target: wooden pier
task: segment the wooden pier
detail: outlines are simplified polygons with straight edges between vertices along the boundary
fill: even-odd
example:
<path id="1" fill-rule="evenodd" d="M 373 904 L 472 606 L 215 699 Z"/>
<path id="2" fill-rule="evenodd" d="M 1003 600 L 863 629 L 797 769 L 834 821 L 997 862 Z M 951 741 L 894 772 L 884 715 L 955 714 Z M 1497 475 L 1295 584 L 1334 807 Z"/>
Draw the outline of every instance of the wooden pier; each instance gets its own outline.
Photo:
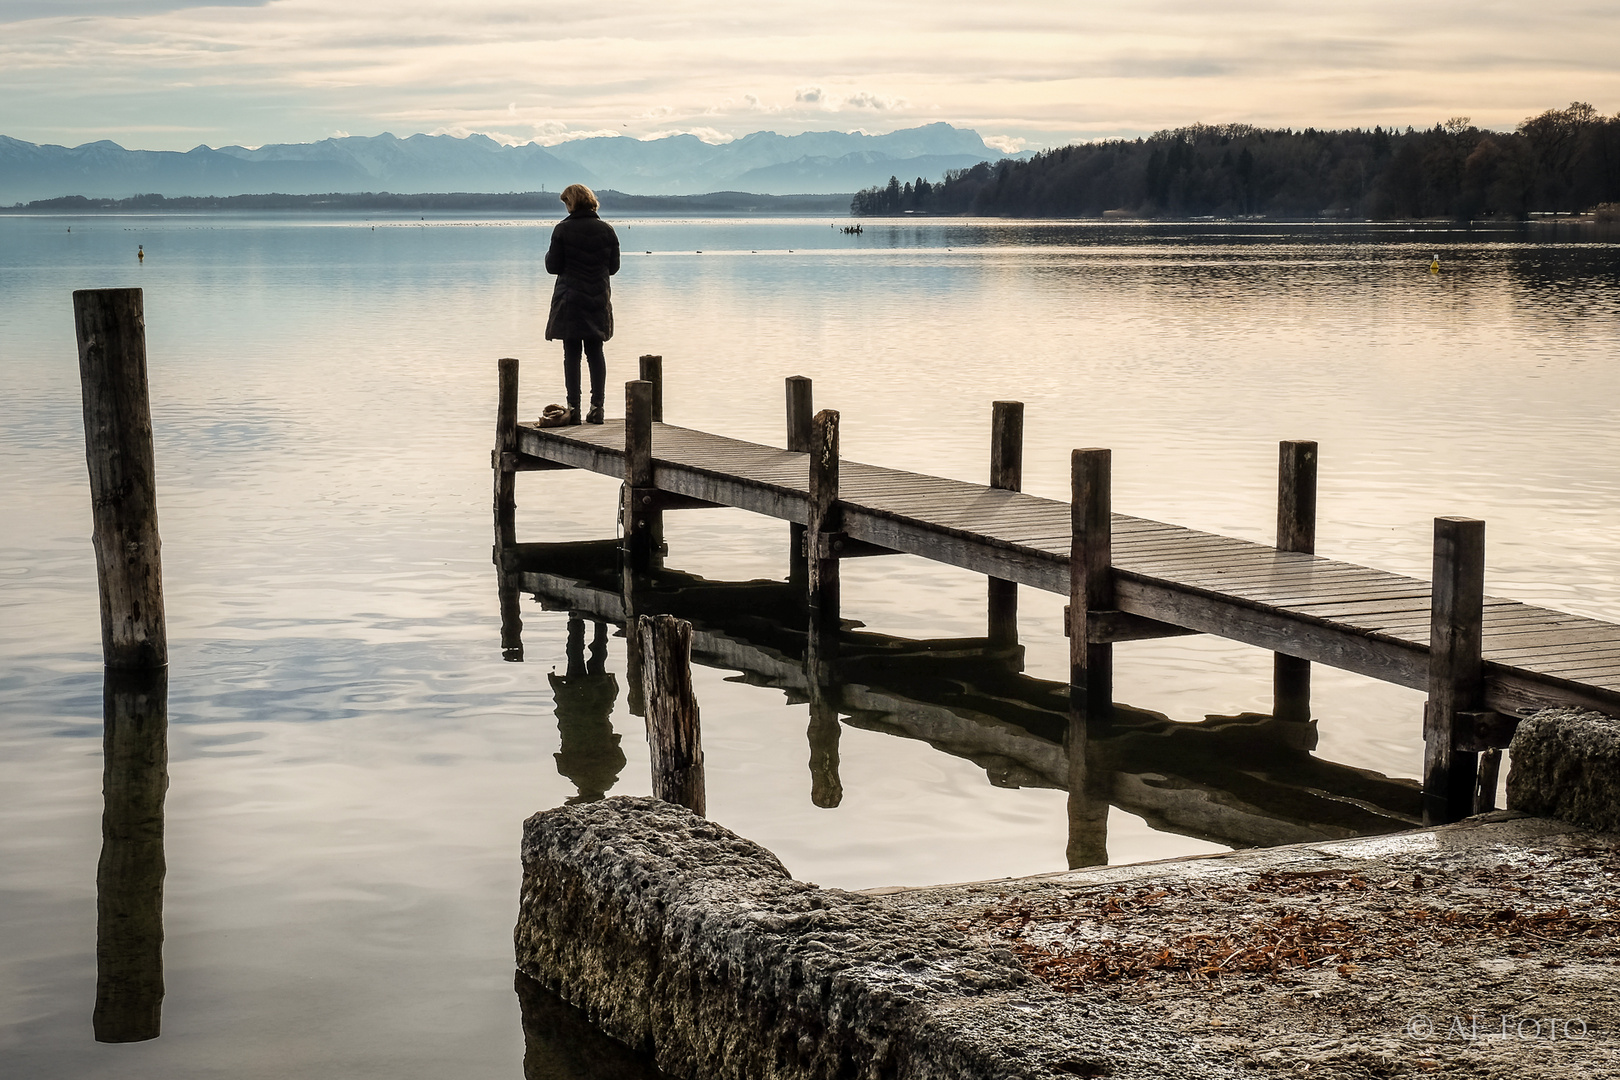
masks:
<path id="1" fill-rule="evenodd" d="M 645 356 L 641 379 L 627 385 L 626 421 L 548 429 L 516 422 L 517 361 L 503 360 L 494 467 L 497 549 L 513 545 L 513 472 L 574 467 L 624 479 L 623 544 L 629 568 L 645 568 L 655 560 L 665 510 L 722 506 L 742 508 L 804 527 L 794 576 L 804 579 L 810 613 L 812 662 L 836 646 L 840 559 L 905 552 L 989 576 L 992 639 L 1016 639 L 1016 584 L 1069 597 L 1071 710 L 1094 718 L 1111 707 L 1113 642 L 1205 632 L 1276 652 L 1279 717 L 1308 715 L 1309 662 L 1321 663 L 1429 692 L 1425 715 L 1424 819 L 1437 824 L 1493 807 L 1498 760 L 1521 715 L 1548 706 L 1577 706 L 1620 715 L 1620 625 L 1484 595 L 1484 522 L 1442 517 L 1435 521 L 1434 584 L 1312 554 L 1316 474 L 1314 443 L 1283 443 L 1279 476 L 1279 544 L 1275 547 L 1112 512 L 1107 449 L 1075 450 L 1070 503 L 1020 493 L 1022 412 L 1015 402 L 996 404 L 990 485 L 984 485 L 839 460 L 837 412 L 811 413 L 809 379 L 788 379 L 786 449 L 662 423 L 661 360 Z"/>

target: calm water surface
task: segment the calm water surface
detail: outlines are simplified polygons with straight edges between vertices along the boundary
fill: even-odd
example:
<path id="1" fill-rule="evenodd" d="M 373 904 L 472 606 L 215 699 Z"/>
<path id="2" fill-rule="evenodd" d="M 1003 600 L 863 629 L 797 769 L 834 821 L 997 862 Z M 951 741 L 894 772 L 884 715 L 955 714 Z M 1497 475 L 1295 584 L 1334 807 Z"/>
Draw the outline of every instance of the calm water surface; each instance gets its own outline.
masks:
<path id="1" fill-rule="evenodd" d="M 601 730 L 584 766 L 560 744 L 568 614 L 524 604 L 524 664 L 502 662 L 488 504 L 496 357 L 523 357 L 522 416 L 561 398 L 558 350 L 542 340 L 549 281 L 540 264 L 551 221 L 167 217 L 0 217 L 0 1037 L 0 1074 L 32 1077 L 521 1076 L 525 1042 L 510 970 L 521 820 L 593 786 L 647 794 L 647 746 L 624 698 L 623 639 L 608 637 L 604 660 L 617 684 L 595 700 L 621 741 Z M 1620 248 L 1593 238 L 1398 228 L 1168 227 L 955 222 L 867 223 L 864 236 L 843 236 L 822 220 L 624 220 L 609 383 L 631 378 L 638 353 L 664 355 L 668 420 L 766 442 L 781 439 L 783 376 L 813 376 L 817 406 L 840 409 L 846 457 L 969 479 L 985 477 L 991 400 L 1026 401 L 1025 490 L 1064 499 L 1070 447 L 1113 448 L 1116 510 L 1269 542 L 1279 438 L 1321 442 L 1319 553 L 1426 577 L 1435 514 L 1487 518 L 1489 591 L 1620 621 Z M 133 284 L 145 289 L 171 650 L 162 1038 L 123 1046 L 95 1043 L 97 863 L 102 843 L 102 674 L 70 291 Z M 1067 823 L 1061 790 L 992 785 L 985 765 L 857 725 L 842 730 L 839 807 L 812 805 L 804 706 L 722 670 L 699 668 L 711 816 L 777 852 L 798 877 L 845 888 L 974 879 L 1063 869 Z M 1270 656 L 1216 640 L 1186 638 L 1119 646 L 1115 697 L 1179 721 L 1270 710 Z M 983 634 L 983 579 L 902 556 L 847 564 L 844 614 L 876 633 L 922 639 Z M 1318 757 L 1399 778 L 1418 772 L 1420 695 L 1334 671 L 1317 672 Z M 787 568 L 786 526 L 726 510 L 668 516 L 669 566 L 714 579 L 782 578 Z M 545 473 L 519 476 L 520 540 L 611 539 L 617 484 L 597 476 Z M 1115 809 L 1108 823 L 1108 856 L 1120 862 L 1221 849 Z M 1062 680 L 1061 599 L 1023 591 L 1027 675 Z"/>

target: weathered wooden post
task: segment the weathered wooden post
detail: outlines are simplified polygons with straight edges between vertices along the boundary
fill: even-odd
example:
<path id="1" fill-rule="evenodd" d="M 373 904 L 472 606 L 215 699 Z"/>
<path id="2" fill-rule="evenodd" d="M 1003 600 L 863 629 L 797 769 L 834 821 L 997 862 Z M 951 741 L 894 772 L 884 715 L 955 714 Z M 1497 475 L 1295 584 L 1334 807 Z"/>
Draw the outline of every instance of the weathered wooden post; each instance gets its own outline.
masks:
<path id="1" fill-rule="evenodd" d="M 1431 612 L 1429 696 L 1425 709 L 1425 750 L 1423 800 L 1425 824 L 1441 824 L 1459 820 L 1472 810 L 1476 794 L 1477 753 L 1457 749 L 1458 734 L 1473 718 L 1462 714 L 1483 712 L 1483 675 L 1484 521 L 1458 517 L 1437 517 L 1434 522 L 1433 587 Z"/>
<path id="2" fill-rule="evenodd" d="M 707 813 L 698 706 L 692 688 L 690 664 L 691 624 L 668 615 L 640 616 L 634 624 L 642 652 L 642 676 L 654 798 L 684 806 L 701 816 Z"/>
<path id="3" fill-rule="evenodd" d="M 519 361 L 515 358 L 502 358 L 497 361 L 499 386 L 495 443 L 491 461 L 494 473 L 495 561 L 499 566 L 502 549 L 515 543 L 515 469 L 517 449 L 517 415 L 519 380 Z"/>
<path id="4" fill-rule="evenodd" d="M 637 380 L 626 383 L 626 406 L 624 432 L 625 465 L 623 519 L 623 543 L 630 572 L 644 571 L 650 566 L 655 547 L 661 510 L 655 506 L 657 495 L 653 485 L 652 433 L 654 389 L 652 382 Z"/>
<path id="5" fill-rule="evenodd" d="M 802 376 L 794 376 L 786 378 L 787 450 L 797 452 L 810 452 L 813 434 L 812 379 Z"/>
<path id="6" fill-rule="evenodd" d="M 1318 447 L 1315 441 L 1289 440 L 1280 442 L 1279 460 L 1276 548 L 1280 551 L 1314 554 L 1316 520 Z M 1311 667 L 1309 661 L 1277 652 L 1274 656 L 1274 717 L 1279 720 L 1302 723 L 1310 722 L 1310 693 Z M 1315 748 L 1314 729 L 1299 749 Z"/>
<path id="7" fill-rule="evenodd" d="M 1089 448 L 1073 450 L 1071 466 L 1072 489 L 1069 623 L 1071 677 L 1071 702 L 1082 715 L 1105 722 L 1112 705 L 1112 644 L 1090 642 L 1090 613 L 1114 609 L 1114 587 L 1111 563 L 1111 452 L 1106 449 Z"/>
<path id="8" fill-rule="evenodd" d="M 812 680 L 830 681 L 829 665 L 835 654 L 840 615 L 840 574 L 837 546 L 842 525 L 838 496 L 839 478 L 839 412 L 824 409 L 814 416 L 809 463 L 807 536 Z"/>
<path id="9" fill-rule="evenodd" d="M 812 403 L 812 380 L 801 375 L 786 378 L 786 448 L 793 452 L 809 453 L 812 439 L 813 408 Z M 808 589 L 808 553 L 806 549 L 806 526 L 798 523 L 790 523 L 789 583 Z"/>
<path id="10" fill-rule="evenodd" d="M 144 331 L 143 297 L 141 289 L 75 290 L 73 298 L 80 367 L 87 464 L 92 498 L 93 540 L 97 561 L 104 664 L 117 669 L 152 669 L 167 665 L 166 631 L 155 488 L 155 472 Z"/>
<path id="11" fill-rule="evenodd" d="M 1090 642 L 1091 612 L 1112 610 L 1115 606 L 1111 556 L 1111 452 L 1106 449 L 1074 449 L 1071 459 L 1071 531 L 1069 620 L 1070 666 L 1070 712 L 1066 748 L 1069 769 L 1067 861 L 1072 868 L 1106 862 L 1107 803 L 1090 747 L 1090 732 L 1106 728 L 1112 711 L 1112 644 Z"/>
<path id="12" fill-rule="evenodd" d="M 97 975 L 93 1025 L 95 1040 L 106 1044 L 156 1039 L 161 1033 L 161 1007 L 165 991 L 163 963 L 163 891 L 166 868 L 164 846 L 164 804 L 167 787 L 167 668 L 146 670 L 107 669 L 104 684 L 104 790 L 103 845 L 97 871 Z"/>
<path id="13" fill-rule="evenodd" d="M 640 380 L 652 383 L 651 419 L 653 423 L 663 423 L 663 398 L 662 355 L 644 354 L 639 359 Z"/>
<path id="14" fill-rule="evenodd" d="M 1015 492 L 1021 490 L 1024 405 L 1020 401 L 995 401 L 992 407 L 990 487 Z M 987 580 L 987 632 L 992 646 L 1014 646 L 1018 639 L 1018 602 L 1017 583 L 990 576 Z"/>
<path id="15" fill-rule="evenodd" d="M 515 358 L 500 358 L 498 362 L 498 397 L 495 442 L 491 457 L 494 482 L 493 505 L 495 542 L 491 558 L 497 569 L 497 583 L 501 620 L 501 642 L 503 659 L 515 662 L 522 661 L 520 593 L 515 578 L 508 570 L 509 553 L 515 542 L 515 479 L 517 456 L 517 415 L 519 380 L 519 361 Z"/>

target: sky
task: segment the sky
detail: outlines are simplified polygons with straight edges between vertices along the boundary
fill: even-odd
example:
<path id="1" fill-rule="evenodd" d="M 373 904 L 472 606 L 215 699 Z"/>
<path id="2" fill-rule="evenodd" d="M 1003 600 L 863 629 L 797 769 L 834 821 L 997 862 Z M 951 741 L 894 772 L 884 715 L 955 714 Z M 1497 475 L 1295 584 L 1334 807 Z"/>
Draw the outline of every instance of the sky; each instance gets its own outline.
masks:
<path id="1" fill-rule="evenodd" d="M 313 141 L 337 134 L 485 133 L 500 141 L 552 143 L 605 132 L 646 138 L 686 131 L 718 143 L 755 131 L 858 130 L 878 133 L 940 121 L 975 129 L 1000 150 L 1039 148 L 1088 139 L 1138 135 L 1197 122 L 1303 127 L 1424 126 L 1462 115 L 1483 127 L 1508 129 L 1527 116 L 1581 99 L 1608 115 L 1620 110 L 1620 6 L 1610 0 L 1297 2 L 1158 0 L 1134 4 L 1073 1 L 824 0 L 814 5 L 712 0 L 229 0 L 203 5 L 180 0 L 0 0 L 0 135 L 67 146 L 107 138 L 140 150 Z"/>

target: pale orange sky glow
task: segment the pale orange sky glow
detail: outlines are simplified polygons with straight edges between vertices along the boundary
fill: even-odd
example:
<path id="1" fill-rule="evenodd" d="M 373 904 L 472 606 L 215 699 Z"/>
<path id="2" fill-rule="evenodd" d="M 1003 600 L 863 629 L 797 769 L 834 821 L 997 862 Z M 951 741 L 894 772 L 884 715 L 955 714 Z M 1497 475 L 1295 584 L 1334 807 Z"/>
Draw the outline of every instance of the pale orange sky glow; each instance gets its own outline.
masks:
<path id="1" fill-rule="evenodd" d="M 1328 127 L 1428 124 L 1463 114 L 1482 126 L 1508 129 L 1526 116 L 1579 98 L 1610 114 L 1620 108 L 1620 16 L 1615 9 L 1561 0 L 1540 4 L 1246 2 L 1220 6 L 1172 0 L 1136 5 L 1011 2 L 989 5 L 827 2 L 813 7 L 719 4 L 702 0 L 614 0 L 598 5 L 482 0 L 451 4 L 407 0 L 279 0 L 198 5 L 179 0 L 0 0 L 0 135 L 72 145 L 105 137 L 144 150 L 314 140 L 334 134 L 486 133 L 503 142 L 549 142 L 603 132 L 644 137 L 687 131 L 718 142 L 757 130 L 892 130 L 940 120 L 976 129 L 1001 149 L 1050 146 L 1088 138 L 1141 134 L 1197 121 Z"/>

